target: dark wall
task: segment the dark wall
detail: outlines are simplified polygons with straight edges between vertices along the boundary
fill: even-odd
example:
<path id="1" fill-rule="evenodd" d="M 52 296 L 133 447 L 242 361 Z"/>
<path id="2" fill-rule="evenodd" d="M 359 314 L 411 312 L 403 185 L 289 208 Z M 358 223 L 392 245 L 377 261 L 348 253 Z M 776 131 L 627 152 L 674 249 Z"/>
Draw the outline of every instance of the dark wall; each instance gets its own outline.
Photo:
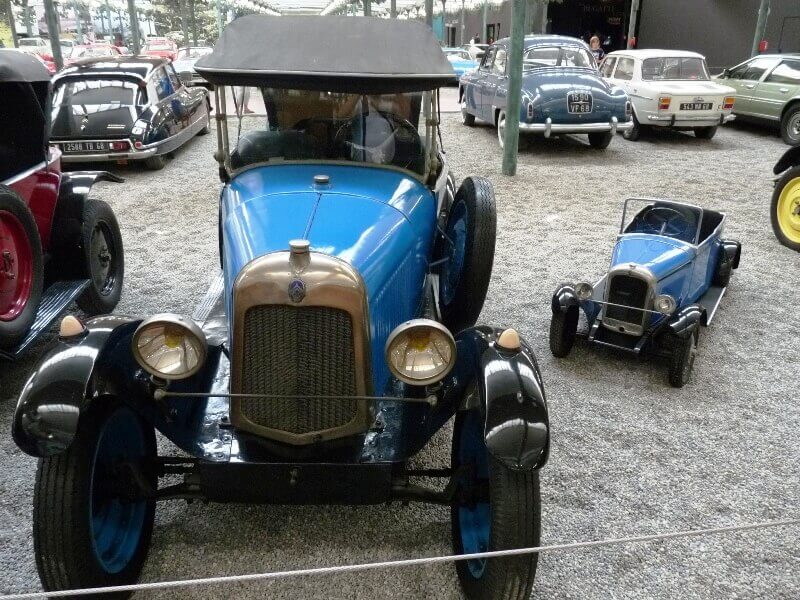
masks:
<path id="1" fill-rule="evenodd" d="M 692 50 L 705 55 L 712 70 L 717 70 L 737 64 L 750 56 L 758 14 L 760 0 L 642 0 L 638 37 L 638 48 L 658 48 Z M 770 51 L 800 51 L 800 0 L 772 0 L 766 35 Z"/>

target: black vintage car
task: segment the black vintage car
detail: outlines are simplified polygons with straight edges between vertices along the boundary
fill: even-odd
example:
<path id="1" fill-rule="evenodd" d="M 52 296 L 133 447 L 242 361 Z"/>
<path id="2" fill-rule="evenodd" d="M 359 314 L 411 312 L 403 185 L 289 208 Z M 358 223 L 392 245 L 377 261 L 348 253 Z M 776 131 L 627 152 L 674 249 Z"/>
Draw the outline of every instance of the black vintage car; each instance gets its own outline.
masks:
<path id="1" fill-rule="evenodd" d="M 210 105 L 208 93 L 204 88 L 190 88 L 183 85 L 170 62 L 166 59 L 147 57 L 104 57 L 78 61 L 58 74 L 54 79 L 52 142 L 63 151 L 63 162 L 84 162 L 141 160 L 148 169 L 161 169 L 165 164 L 165 155 L 174 151 L 196 135 L 209 133 Z"/>

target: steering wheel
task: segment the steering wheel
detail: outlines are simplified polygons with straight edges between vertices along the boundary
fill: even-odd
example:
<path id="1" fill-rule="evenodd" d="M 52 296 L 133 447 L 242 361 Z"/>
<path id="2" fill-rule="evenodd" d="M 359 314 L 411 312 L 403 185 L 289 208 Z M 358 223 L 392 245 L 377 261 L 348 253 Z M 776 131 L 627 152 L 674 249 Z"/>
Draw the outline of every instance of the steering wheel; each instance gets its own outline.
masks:
<path id="1" fill-rule="evenodd" d="M 683 213 L 671 207 L 659 206 L 655 206 L 646 213 L 643 218 L 643 222 L 654 232 L 660 235 L 682 239 L 692 225 Z"/>
<path id="2" fill-rule="evenodd" d="M 346 158 L 355 158 L 362 161 L 380 164 L 390 164 L 404 168 L 408 168 L 419 159 L 418 152 L 422 145 L 421 139 L 417 130 L 410 121 L 395 114 L 381 111 L 376 111 L 388 124 L 391 132 L 384 140 L 373 146 L 362 145 L 354 141 L 354 130 L 357 125 L 361 126 L 362 115 L 355 116 L 340 126 L 334 137 L 334 146 L 341 149 L 341 154 Z M 402 152 L 401 148 L 414 150 Z"/>

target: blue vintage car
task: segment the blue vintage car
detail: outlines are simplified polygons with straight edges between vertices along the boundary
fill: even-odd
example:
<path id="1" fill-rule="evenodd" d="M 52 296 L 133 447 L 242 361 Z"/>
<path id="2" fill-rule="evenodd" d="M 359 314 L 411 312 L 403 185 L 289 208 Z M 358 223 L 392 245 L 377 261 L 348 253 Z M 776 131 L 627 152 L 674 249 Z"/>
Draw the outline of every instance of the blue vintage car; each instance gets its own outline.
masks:
<path id="1" fill-rule="evenodd" d="M 726 216 L 722 213 L 674 201 L 646 199 L 630 199 L 625 202 L 621 229 L 613 250 L 610 269 L 597 283 L 562 284 L 553 294 L 550 348 L 555 357 L 566 357 L 572 349 L 577 332 L 580 307 L 586 316 L 589 330 L 582 332 L 591 343 L 623 350 L 638 355 L 649 351 L 669 357 L 669 382 L 676 387 L 683 387 L 688 381 L 696 354 L 700 327 L 711 323 L 731 277 L 732 270 L 738 268 L 741 251 L 740 243 L 722 238 Z M 628 220 L 630 205 L 641 208 Z"/>
<path id="2" fill-rule="evenodd" d="M 455 78 L 430 29 L 420 22 L 344 17 L 266 17 L 253 15 L 228 24 L 212 54 L 197 61 L 196 71 L 214 86 L 221 189 L 219 219 L 222 272 L 194 315 L 115 316 L 62 325 L 62 335 L 42 360 L 20 394 L 12 431 L 19 448 L 40 459 L 35 483 L 33 532 L 36 562 L 44 590 L 131 583 L 137 580 L 148 550 L 157 501 L 175 499 L 278 504 L 374 504 L 415 501 L 443 504 L 451 508 L 454 550 L 458 553 L 536 546 L 540 536 L 539 472 L 549 453 L 548 413 L 541 376 L 532 350 L 514 330 L 475 325 L 485 297 L 493 263 L 496 221 L 493 187 L 488 180 L 469 176 L 457 187 L 438 141 L 436 90 Z M 467 598 L 529 598 L 537 561 L 530 555 L 505 559 L 472 558 L 456 563 Z M 451 465 L 435 469 L 411 469 L 408 462 L 455 415 Z M 172 445 L 156 445 L 156 430 Z"/>
<path id="3" fill-rule="evenodd" d="M 551 35 L 527 35 L 524 42 L 522 94 L 519 129 L 521 134 L 531 133 L 542 134 L 546 137 L 559 134 L 587 134 L 592 147 L 603 149 L 608 147 L 616 131 L 626 131 L 633 126 L 631 107 L 626 91 L 610 84 L 599 75 L 596 62 L 588 46 L 577 38 Z M 459 88 L 459 98 L 463 123 L 471 127 L 477 118 L 496 126 L 501 147 L 504 142 L 508 81 L 507 63 L 510 41 L 506 38 L 492 45 L 485 54 L 479 68 L 461 78 Z"/>
<path id="4" fill-rule="evenodd" d="M 467 50 L 463 48 L 443 48 L 442 50 L 447 58 L 450 62 L 457 77 L 460 77 L 477 69 L 479 65 L 478 61 L 472 58 Z"/>

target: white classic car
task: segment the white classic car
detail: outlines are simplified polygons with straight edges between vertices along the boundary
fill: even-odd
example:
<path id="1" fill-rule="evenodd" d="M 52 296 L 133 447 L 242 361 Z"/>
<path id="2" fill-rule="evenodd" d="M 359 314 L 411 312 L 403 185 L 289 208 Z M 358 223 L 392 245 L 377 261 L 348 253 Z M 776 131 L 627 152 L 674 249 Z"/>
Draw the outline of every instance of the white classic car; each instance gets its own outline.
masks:
<path id="1" fill-rule="evenodd" d="M 608 53 L 600 69 L 601 75 L 624 89 L 629 94 L 633 109 L 634 127 L 622 133 L 625 138 L 635 142 L 644 126 L 668 127 L 680 130 L 693 130 L 697 138 L 708 139 L 714 137 L 718 126 L 736 118 L 732 113 L 736 92 L 734 88 L 722 85 L 711 79 L 703 56 L 694 52 L 665 50 L 625 50 Z"/>

